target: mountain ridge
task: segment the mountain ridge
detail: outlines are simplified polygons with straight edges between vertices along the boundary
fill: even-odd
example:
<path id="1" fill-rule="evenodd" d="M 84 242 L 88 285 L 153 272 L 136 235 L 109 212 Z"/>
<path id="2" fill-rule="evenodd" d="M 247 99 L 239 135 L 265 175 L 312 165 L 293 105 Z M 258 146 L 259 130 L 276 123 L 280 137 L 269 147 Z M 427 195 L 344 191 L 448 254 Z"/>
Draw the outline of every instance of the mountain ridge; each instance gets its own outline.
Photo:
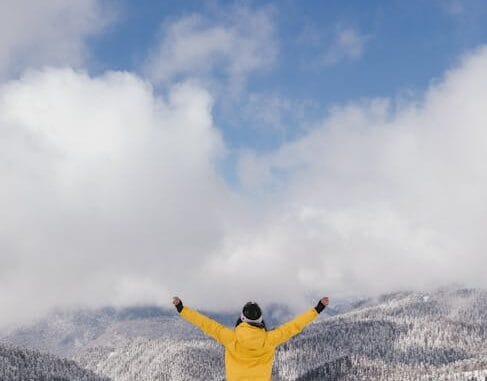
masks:
<path id="1" fill-rule="evenodd" d="M 300 381 L 327 380 L 428 380 L 486 380 L 487 372 L 487 290 L 450 288 L 427 292 L 407 292 L 391 293 L 358 301 L 354 300 L 341 306 L 337 314 L 321 316 L 302 333 L 277 350 L 272 380 Z M 76 317 L 65 315 L 65 321 L 36 326 L 1 339 L 17 343 L 30 337 L 30 342 L 46 337 L 57 338 L 52 341 L 39 341 L 47 351 L 58 353 L 69 346 L 63 340 L 78 340 L 77 346 L 70 342 L 69 357 L 76 360 L 81 366 L 117 381 L 156 380 L 223 380 L 223 349 L 177 316 L 175 312 L 167 309 L 133 309 L 96 315 L 85 312 Z M 234 314 L 213 315 L 217 320 L 233 326 Z M 282 320 L 286 313 L 278 313 Z"/>

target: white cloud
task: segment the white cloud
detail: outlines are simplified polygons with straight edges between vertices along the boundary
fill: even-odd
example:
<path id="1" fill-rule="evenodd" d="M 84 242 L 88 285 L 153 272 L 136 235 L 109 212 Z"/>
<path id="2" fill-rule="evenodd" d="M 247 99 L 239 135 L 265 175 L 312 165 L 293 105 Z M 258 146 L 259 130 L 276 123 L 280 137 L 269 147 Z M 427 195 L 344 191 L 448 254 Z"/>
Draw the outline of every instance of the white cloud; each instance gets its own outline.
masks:
<path id="1" fill-rule="evenodd" d="M 270 289 L 288 290 L 286 283 L 294 284 L 294 288 L 330 290 L 335 293 L 381 292 L 410 287 L 432 287 L 453 282 L 486 287 L 486 278 L 482 271 L 487 265 L 484 253 L 487 243 L 484 232 L 483 222 L 487 216 L 487 134 L 484 106 L 487 101 L 487 47 L 466 58 L 458 68 L 449 72 L 442 82 L 430 88 L 423 100 L 393 108 L 391 101 L 384 99 L 364 101 L 336 108 L 318 129 L 298 141 L 283 145 L 277 152 L 260 156 L 247 153 L 241 160 L 242 182 L 248 190 L 275 207 L 266 221 L 256 227 L 255 238 L 242 243 L 240 251 L 261 254 L 254 261 L 246 262 L 244 257 L 222 257 L 215 267 L 234 267 L 233 279 L 250 271 L 253 262 L 263 263 L 276 274 L 267 284 Z"/>
<path id="2" fill-rule="evenodd" d="M 156 294 L 165 302 L 169 296 L 169 290 L 179 284 L 189 284 L 209 255 L 219 247 L 227 223 L 233 214 L 229 209 L 233 202 L 223 183 L 214 170 L 214 161 L 226 151 L 219 134 L 212 125 L 210 96 L 202 89 L 189 84 L 181 84 L 171 89 L 167 100 L 154 96 L 149 85 L 129 73 L 109 73 L 96 78 L 68 69 L 50 69 L 31 73 L 0 88 L 0 175 L 2 182 L 0 201 L 2 216 L 0 223 L 0 304 L 2 323 L 18 321 L 40 314 L 55 306 L 147 302 L 158 302 Z"/>
<path id="3" fill-rule="evenodd" d="M 303 100 L 284 97 L 275 93 L 250 93 L 245 102 L 241 102 L 240 111 L 240 117 L 244 120 L 244 124 L 252 123 L 260 127 L 260 129 L 266 129 L 274 133 L 277 131 L 285 136 L 291 133 L 291 129 L 295 134 L 297 130 L 301 131 L 307 127 L 308 122 L 317 111 L 319 109 L 318 102 L 308 99 Z"/>
<path id="4" fill-rule="evenodd" d="M 226 13 L 221 17 L 221 21 L 212 22 L 207 18 L 198 14 L 184 17 L 170 24 L 164 25 L 160 40 L 148 59 L 145 69 L 148 75 L 153 81 L 167 83 L 188 76 L 198 78 L 204 81 L 210 81 L 215 77 L 227 84 L 232 93 L 237 93 L 242 90 L 248 75 L 254 71 L 269 68 L 274 62 L 277 52 L 277 46 L 271 8 L 263 8 L 255 11 L 244 7 L 240 7 Z"/>
<path id="5" fill-rule="evenodd" d="M 20 74 L 27 67 L 38 67 L 44 65 L 80 65 L 84 60 L 87 54 L 85 43 L 86 38 L 98 32 L 114 18 L 108 14 L 101 0 L 48 0 L 44 1 L 26 0 L 1 0 L 0 5 L 0 79 Z"/>
<path id="6" fill-rule="evenodd" d="M 349 27 L 338 29 L 334 41 L 325 55 L 324 60 L 325 64 L 329 65 L 333 65 L 343 60 L 356 60 L 361 58 L 363 54 L 365 45 L 370 37 L 366 35 L 360 35 L 354 28 Z"/>
<path id="7" fill-rule="evenodd" d="M 440 0 L 440 4 L 443 9 L 444 10 L 448 13 L 455 16 L 455 15 L 459 15 L 463 13 L 464 11 L 464 7 L 463 3 L 459 0 Z"/>
<path id="8" fill-rule="evenodd" d="M 179 293 L 189 305 L 211 308 L 237 308 L 248 299 L 303 304 L 309 294 L 351 294 L 388 291 L 396 288 L 433 286 L 458 281 L 475 286 L 487 286 L 484 274 L 486 240 L 483 227 L 487 212 L 486 144 L 487 48 L 483 48 L 468 57 L 416 102 L 403 102 L 398 106 L 388 99 L 366 100 L 335 108 L 321 126 L 301 138 L 263 156 L 247 151 L 239 166 L 245 190 L 239 193 L 229 190 L 214 164 L 227 150 L 212 120 L 212 98 L 207 91 L 189 81 L 168 88 L 167 96 L 156 96 L 150 84 L 129 73 L 113 72 L 96 78 L 72 69 L 48 69 L 33 71 L 0 87 L 0 211 L 0 324 L 24 321 L 57 306 L 120 304 L 143 302 L 167 303 L 172 294 Z"/>

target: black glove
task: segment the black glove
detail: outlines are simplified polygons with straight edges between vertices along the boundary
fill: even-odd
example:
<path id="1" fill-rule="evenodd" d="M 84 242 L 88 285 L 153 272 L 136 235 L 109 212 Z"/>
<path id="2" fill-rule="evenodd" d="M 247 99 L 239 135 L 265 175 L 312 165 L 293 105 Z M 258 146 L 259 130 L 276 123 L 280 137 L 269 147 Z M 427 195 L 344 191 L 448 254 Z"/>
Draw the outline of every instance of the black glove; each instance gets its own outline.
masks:
<path id="1" fill-rule="evenodd" d="M 321 299 L 315 307 L 315 311 L 316 309 L 317 313 L 321 313 L 326 307 L 321 301 Z"/>
<path id="2" fill-rule="evenodd" d="M 179 303 L 175 305 L 176 310 L 177 308 L 178 313 L 182 313 L 180 312 L 182 311 L 184 306 L 183 305 L 182 301 L 179 301 Z"/>

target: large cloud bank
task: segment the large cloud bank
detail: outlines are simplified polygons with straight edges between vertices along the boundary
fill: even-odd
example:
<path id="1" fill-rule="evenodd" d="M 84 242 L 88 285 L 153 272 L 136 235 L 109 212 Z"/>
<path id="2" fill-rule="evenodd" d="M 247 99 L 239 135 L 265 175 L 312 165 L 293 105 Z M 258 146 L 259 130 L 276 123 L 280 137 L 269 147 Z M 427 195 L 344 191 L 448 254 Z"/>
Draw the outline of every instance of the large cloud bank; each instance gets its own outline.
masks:
<path id="1" fill-rule="evenodd" d="M 452 282 L 485 287 L 487 283 L 484 271 L 487 265 L 485 250 L 487 243 L 483 224 L 487 215 L 487 115 L 484 110 L 487 99 L 487 49 L 483 48 L 465 58 L 457 68 L 448 72 L 442 80 L 434 85 L 419 99 L 402 100 L 395 103 L 386 99 L 366 100 L 334 109 L 322 125 L 300 140 L 284 145 L 276 152 L 262 156 L 250 153 L 243 157 L 240 163 L 242 178 L 248 189 L 265 195 L 271 190 L 280 197 L 280 204 L 262 242 L 268 245 L 263 251 L 271 264 L 280 263 L 276 268 L 288 268 L 285 277 L 310 288 L 320 284 L 324 290 L 355 292 L 383 292 L 388 290 L 413 287 L 424 288 L 447 284 Z M 251 244 L 247 252 L 254 252 Z"/>
<path id="2" fill-rule="evenodd" d="M 191 279 L 222 239 L 226 212 L 231 196 L 214 170 L 213 162 L 225 149 L 211 119 L 211 98 L 204 90 L 183 84 L 175 87 L 166 100 L 154 97 L 150 86 L 133 75 L 122 73 L 109 73 L 97 79 L 66 69 L 35 72 L 3 86 L 0 91 L 0 112 L 1 142 L 0 171 L 3 183 L 0 193 L 2 216 L 0 231 L 2 291 L 0 302 L 3 311 L 20 312 L 23 308 L 26 314 L 58 304 L 140 302 L 167 297 L 167 288 Z"/>
<path id="3" fill-rule="evenodd" d="M 366 99 L 335 107 L 326 118 L 306 135 L 265 154 L 249 151 L 240 154 L 237 171 L 241 186 L 229 185 L 220 169 L 230 151 L 212 117 L 213 96 L 206 87 L 212 80 L 194 81 L 187 78 L 221 78 L 229 92 L 242 91 L 249 72 L 272 65 L 275 51 L 268 60 L 237 61 L 262 50 L 253 33 L 244 36 L 242 24 L 212 26 L 204 19 L 191 16 L 166 27 L 166 35 L 147 63 L 151 79 L 165 90 L 155 91 L 150 82 L 133 73 L 111 72 L 95 77 L 80 69 L 52 67 L 63 63 L 82 66 L 85 37 L 101 29 L 96 19 L 98 2 L 73 2 L 71 8 L 53 0 L 44 9 L 48 23 L 32 23 L 34 33 L 20 34 L 13 45 L 7 37 L 0 41 L 0 58 L 11 52 L 0 73 L 6 76 L 18 62 L 23 74 L 0 85 L 0 325 L 22 322 L 41 315 L 53 307 L 143 303 L 166 304 L 173 293 L 196 307 L 234 309 L 250 298 L 264 303 L 281 302 L 300 307 L 324 292 L 333 296 L 385 292 L 399 289 L 436 287 L 454 282 L 487 288 L 484 223 L 487 215 L 487 47 L 468 55 L 423 94 L 407 99 Z M 79 17 L 71 33 L 61 35 L 49 29 L 54 20 L 67 20 L 78 11 Z M 270 14 L 260 12 L 255 19 L 244 12 L 239 20 L 269 24 Z M 206 48 L 188 57 L 185 42 L 198 46 L 204 38 Z M 263 39 L 274 47 L 274 33 L 271 26 Z M 194 69 L 199 60 L 207 65 Z M 58 46 L 49 53 L 43 47 Z M 224 64 L 223 75 L 215 68 Z M 50 65 L 43 69 L 22 69 Z M 31 17 L 19 11 L 18 17 Z"/>
<path id="4" fill-rule="evenodd" d="M 109 73 L 96 78 L 68 69 L 37 71 L 2 86 L 0 90 L 1 179 L 0 271 L 2 322 L 25 319 L 59 305 L 94 305 L 151 302 L 164 303 L 172 293 L 180 293 L 194 304 L 211 308 L 236 307 L 248 298 L 299 304 L 306 296 L 321 291 L 336 294 L 379 292 L 408 287 L 432 287 L 453 282 L 485 287 L 486 247 L 483 223 L 487 214 L 487 117 L 484 110 L 487 99 L 487 49 L 482 49 L 467 58 L 441 82 L 431 87 L 421 100 L 393 105 L 389 100 L 371 100 L 336 108 L 318 129 L 272 153 L 261 156 L 251 152 L 242 156 L 239 169 L 244 189 L 232 192 L 216 169 L 217 160 L 224 160 L 226 147 L 212 121 L 210 94 L 191 83 L 175 85 L 166 97 L 155 96 L 150 85 L 129 73 Z"/>

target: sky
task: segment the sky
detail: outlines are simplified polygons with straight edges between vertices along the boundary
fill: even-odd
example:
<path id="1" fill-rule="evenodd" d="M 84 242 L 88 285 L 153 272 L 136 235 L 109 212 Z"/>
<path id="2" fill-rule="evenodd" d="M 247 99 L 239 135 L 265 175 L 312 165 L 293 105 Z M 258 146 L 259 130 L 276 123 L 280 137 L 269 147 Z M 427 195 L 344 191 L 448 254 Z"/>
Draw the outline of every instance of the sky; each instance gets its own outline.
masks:
<path id="1" fill-rule="evenodd" d="M 284 303 L 299 311 L 325 294 L 333 298 L 377 294 L 408 289 L 428 290 L 453 284 L 487 288 L 484 223 L 487 217 L 487 27 L 487 5 L 481 0 L 350 1 L 345 4 L 338 1 L 139 1 L 83 0 L 63 1 L 3 0 L 0 9 L 0 327 L 32 321 L 53 309 L 148 304 L 169 306 L 170 296 L 179 295 L 186 304 L 203 309 L 235 310 L 251 299 L 263 304 Z"/>

